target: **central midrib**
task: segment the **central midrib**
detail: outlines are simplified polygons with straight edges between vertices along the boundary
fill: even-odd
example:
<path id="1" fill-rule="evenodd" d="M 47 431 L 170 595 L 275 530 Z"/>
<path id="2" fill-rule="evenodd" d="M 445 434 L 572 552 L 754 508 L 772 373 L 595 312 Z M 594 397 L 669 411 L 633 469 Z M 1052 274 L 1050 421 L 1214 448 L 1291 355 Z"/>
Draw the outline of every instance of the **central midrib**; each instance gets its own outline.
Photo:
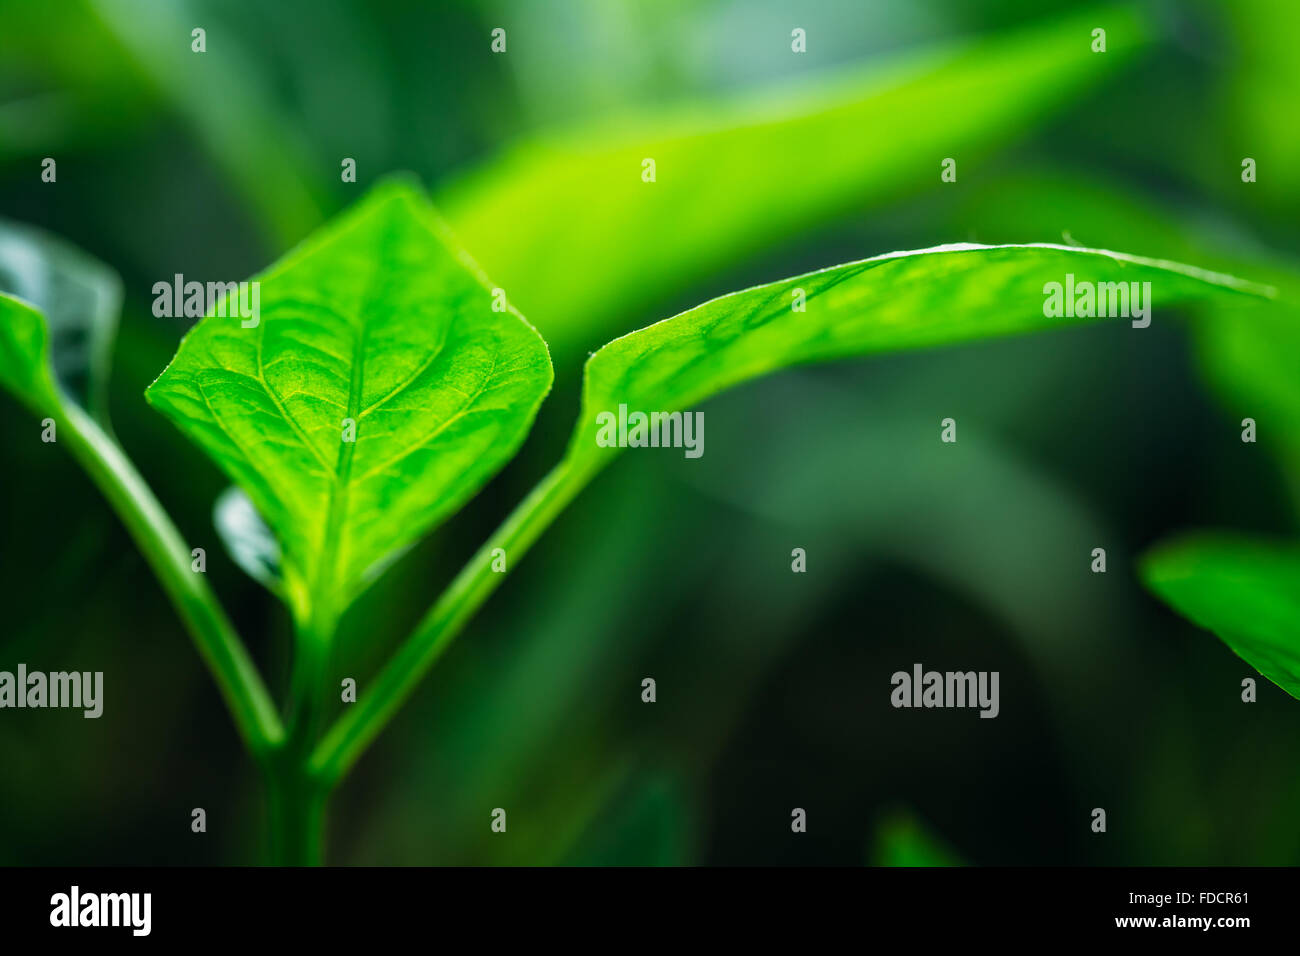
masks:
<path id="1" fill-rule="evenodd" d="M 336 588 L 339 563 L 339 544 L 349 504 L 352 465 L 359 434 L 355 430 L 352 441 L 342 441 L 335 477 L 331 490 L 329 508 L 314 603 L 318 607 L 333 607 L 344 598 L 334 593 L 335 601 L 329 599 Z M 346 416 L 358 428 L 364 382 L 364 363 L 369 327 L 367 307 L 373 298 L 380 274 L 387 262 L 392 237 L 391 230 L 385 230 L 380 252 L 359 302 L 358 314 L 360 331 L 354 338 L 351 375 Z M 332 624 L 333 611 L 326 613 Z"/>

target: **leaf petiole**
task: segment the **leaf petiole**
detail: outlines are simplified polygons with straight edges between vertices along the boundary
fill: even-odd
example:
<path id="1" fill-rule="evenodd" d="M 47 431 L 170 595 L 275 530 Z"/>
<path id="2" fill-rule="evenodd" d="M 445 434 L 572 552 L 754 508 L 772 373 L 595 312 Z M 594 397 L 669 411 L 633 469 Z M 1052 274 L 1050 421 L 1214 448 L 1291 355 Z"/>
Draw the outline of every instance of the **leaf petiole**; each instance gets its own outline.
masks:
<path id="1" fill-rule="evenodd" d="M 315 749 L 310 760 L 311 774 L 329 788 L 344 776 L 406 700 L 473 615 L 507 575 L 492 572 L 493 552 L 502 548 L 512 568 L 539 536 L 602 468 L 605 458 L 567 456 L 533 489 L 467 563 L 376 678 L 363 697 L 333 724 Z"/>
<path id="2" fill-rule="evenodd" d="M 250 656 L 202 574 L 192 571 L 190 551 L 161 504 L 118 445 L 79 407 L 63 400 L 58 410 L 60 421 L 59 438 L 96 483 L 127 528 L 190 631 L 196 647 L 211 672 L 249 752 L 261 764 L 284 740 L 284 731 L 273 702 Z"/>

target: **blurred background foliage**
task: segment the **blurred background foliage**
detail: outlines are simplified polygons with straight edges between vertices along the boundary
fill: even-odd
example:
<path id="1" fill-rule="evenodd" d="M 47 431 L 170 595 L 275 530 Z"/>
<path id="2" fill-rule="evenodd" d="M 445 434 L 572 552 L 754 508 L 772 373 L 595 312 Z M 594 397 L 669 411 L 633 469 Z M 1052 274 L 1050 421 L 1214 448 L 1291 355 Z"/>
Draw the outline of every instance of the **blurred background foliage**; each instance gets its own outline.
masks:
<path id="1" fill-rule="evenodd" d="M 1284 692 L 1261 680 L 1258 704 L 1239 700 L 1248 665 L 1142 592 L 1132 561 L 1149 544 L 1192 525 L 1294 535 L 1300 491 L 1299 300 L 1300 68 L 1292 47 L 1300 14 L 1288 0 L 1080 3 L 1057 0 L 445 0 L 210 0 L 0 0 L 0 214 L 62 235 L 119 271 L 125 295 L 110 396 L 116 431 L 186 535 L 209 550 L 208 571 L 275 689 L 287 683 L 288 615 L 219 550 L 211 510 L 224 485 L 215 468 L 145 406 L 141 392 L 171 357 L 184 326 L 151 315 L 151 286 L 174 275 L 228 281 L 258 272 L 389 170 L 415 170 L 469 249 L 551 343 L 558 382 L 523 453 L 473 504 L 389 572 L 346 619 L 333 669 L 361 687 L 470 553 L 558 455 L 576 412 L 581 361 L 604 341 L 728 290 L 852 259 L 951 241 L 1061 241 L 1187 261 L 1278 286 L 1279 304 L 1242 322 L 1229 310 L 1183 317 L 1159 312 L 1144 333 L 1122 323 L 780 374 L 709 403 L 707 456 L 627 455 L 584 495 L 518 568 L 343 787 L 332 808 L 329 857 L 336 863 L 1284 864 L 1300 862 L 1300 714 Z M 0 863 L 245 863 L 259 858 L 260 793 L 213 687 L 145 564 L 87 480 L 7 398 L 0 405 L 3 467 L 0 666 L 105 671 L 105 715 L 8 710 L 0 720 Z M 913 664 L 1001 672 L 1002 715 L 891 709 L 888 676 Z M 960 422 L 956 447 L 936 441 L 945 416 Z M 509 837 L 489 833 L 489 813 L 508 809 Z M 1238 440 L 1243 415 L 1259 420 L 1259 444 Z M 1089 552 L 1107 548 L 1108 574 L 1088 573 Z M 790 574 L 791 548 L 808 549 L 808 574 Z M 209 833 L 189 833 L 193 806 L 208 810 Z M 1091 808 L 1107 808 L 1109 833 L 1090 833 Z M 808 834 L 790 833 L 791 808 L 808 810 Z M 640 703 L 642 677 L 658 680 L 658 704 Z M 57 185 L 39 182 L 44 156 L 58 159 Z M 657 184 L 639 182 L 643 156 L 657 158 Z M 489 32 L 507 29 L 507 54 L 490 53 Z M 358 183 L 340 182 L 342 158 L 357 159 Z M 807 30 L 807 54 L 790 52 L 792 28 Z M 1107 29 L 1107 53 L 1090 52 L 1092 28 Z M 957 183 L 939 182 L 944 157 L 957 159 Z M 207 53 L 190 53 L 192 28 L 206 29 Z M 1258 161 L 1258 183 L 1241 182 L 1245 156 Z"/>

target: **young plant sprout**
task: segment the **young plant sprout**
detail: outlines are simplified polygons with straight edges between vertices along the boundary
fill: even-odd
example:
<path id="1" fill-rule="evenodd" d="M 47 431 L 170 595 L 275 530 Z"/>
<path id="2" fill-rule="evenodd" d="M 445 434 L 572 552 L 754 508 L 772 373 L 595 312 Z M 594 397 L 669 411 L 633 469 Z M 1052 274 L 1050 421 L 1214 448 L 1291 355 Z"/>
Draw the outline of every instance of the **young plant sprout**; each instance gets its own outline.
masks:
<path id="1" fill-rule="evenodd" d="M 217 518 L 234 558 L 284 602 L 294 626 L 293 670 L 288 699 L 277 705 L 184 539 L 111 433 L 101 399 L 116 309 L 114 281 L 102 266 L 32 233 L 14 233 L 48 281 L 15 284 L 0 296 L 0 382 L 42 422 L 90 475 L 129 530 L 192 636 L 268 789 L 272 860 L 286 865 L 322 862 L 325 807 L 330 794 L 483 604 L 551 523 L 624 448 L 684 432 L 685 414 L 724 389 L 790 366 L 1053 328 L 1099 316 L 1048 314 L 1043 289 L 1067 275 L 1095 284 L 1142 283 L 1157 311 L 1210 297 L 1261 295 L 1261 287 L 1195 268 L 1107 251 L 1048 244 L 989 246 L 962 244 L 877 256 L 728 294 L 608 343 L 586 362 L 580 411 L 566 452 L 459 572 L 378 674 L 360 681 L 354 702 L 340 702 L 327 673 L 339 622 L 362 593 L 401 554 L 466 504 L 518 451 L 553 380 L 547 344 L 450 235 L 422 191 L 408 180 L 393 178 L 254 279 L 240 302 L 214 302 L 146 393 L 147 401 L 204 451 L 239 489 L 222 497 Z M 702 433 L 683 447 L 703 453 Z"/>

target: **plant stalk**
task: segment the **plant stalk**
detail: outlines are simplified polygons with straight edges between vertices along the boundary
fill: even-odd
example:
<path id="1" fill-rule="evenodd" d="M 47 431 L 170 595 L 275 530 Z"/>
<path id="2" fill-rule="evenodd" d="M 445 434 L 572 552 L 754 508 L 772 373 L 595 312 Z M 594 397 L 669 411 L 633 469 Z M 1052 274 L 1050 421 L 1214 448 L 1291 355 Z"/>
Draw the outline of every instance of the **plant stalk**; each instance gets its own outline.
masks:
<path id="1" fill-rule="evenodd" d="M 59 435 L 108 500 L 139 547 L 189 631 L 200 654 L 216 682 L 246 747 L 256 761 L 263 764 L 285 736 L 276 708 L 252 660 L 202 573 L 192 571 L 190 547 L 184 542 L 171 519 L 119 446 L 81 409 L 65 400 L 57 410 L 62 419 Z"/>
<path id="2" fill-rule="evenodd" d="M 323 862 L 324 842 L 324 822 L 328 791 L 309 775 L 298 761 L 284 760 L 275 763 L 266 777 L 270 832 L 270 863 L 279 866 L 318 866 Z"/>
<path id="3" fill-rule="evenodd" d="M 516 508 L 467 563 L 362 696 L 328 731 L 311 756 L 310 773 L 328 787 L 342 778 L 405 701 L 481 605 L 507 575 L 491 570 L 496 550 L 503 550 L 510 569 L 601 468 L 604 460 L 566 457 L 553 469 Z"/>
<path id="4" fill-rule="evenodd" d="M 265 772 L 269 808 L 271 859 L 273 864 L 283 866 L 316 866 L 323 862 L 325 809 L 331 787 L 314 776 L 309 767 L 310 756 L 318 735 L 328 694 L 327 683 L 329 658 L 338 618 L 329 596 L 326 592 L 313 602 L 311 617 L 295 627 L 295 649 L 286 723 L 286 737 Z"/>

